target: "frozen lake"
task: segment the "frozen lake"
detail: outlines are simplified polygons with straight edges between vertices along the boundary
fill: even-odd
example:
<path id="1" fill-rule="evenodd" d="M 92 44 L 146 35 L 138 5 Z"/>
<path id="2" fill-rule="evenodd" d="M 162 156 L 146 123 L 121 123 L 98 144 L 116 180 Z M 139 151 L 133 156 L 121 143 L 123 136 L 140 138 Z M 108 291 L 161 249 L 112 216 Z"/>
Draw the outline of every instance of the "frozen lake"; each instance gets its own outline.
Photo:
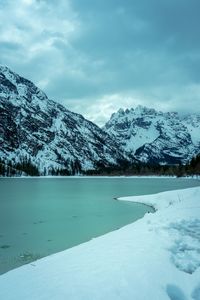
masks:
<path id="1" fill-rule="evenodd" d="M 199 186 L 199 181 L 189 179 L 125 178 L 100 178 L 45 178 L 13 179 L 0 178 L 0 274 L 41 257 L 66 249 L 108 232 L 115 230 L 140 218 L 151 209 L 141 204 L 136 204 L 128 202 L 122 202 L 114 200 L 115 197 L 134 195 L 151 194 L 163 191 L 190 187 Z"/>

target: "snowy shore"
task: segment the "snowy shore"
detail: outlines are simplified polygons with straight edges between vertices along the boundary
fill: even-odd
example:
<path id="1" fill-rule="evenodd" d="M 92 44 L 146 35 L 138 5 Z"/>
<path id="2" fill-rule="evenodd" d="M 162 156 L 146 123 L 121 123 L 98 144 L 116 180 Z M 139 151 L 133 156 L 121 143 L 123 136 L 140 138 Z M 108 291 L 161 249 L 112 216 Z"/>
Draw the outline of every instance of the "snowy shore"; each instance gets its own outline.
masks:
<path id="1" fill-rule="evenodd" d="M 0 299 L 11 300 L 47 300 L 67 300 L 98 300 L 103 299 L 118 300 L 181 300 L 200 300 L 200 187 L 183 190 L 165 192 L 153 195 L 119 198 L 125 200 L 139 202 L 156 207 L 156 212 L 147 214 L 141 219 L 116 231 L 107 234 L 75 247 L 42 259 L 9 272 L 0 276 Z"/>

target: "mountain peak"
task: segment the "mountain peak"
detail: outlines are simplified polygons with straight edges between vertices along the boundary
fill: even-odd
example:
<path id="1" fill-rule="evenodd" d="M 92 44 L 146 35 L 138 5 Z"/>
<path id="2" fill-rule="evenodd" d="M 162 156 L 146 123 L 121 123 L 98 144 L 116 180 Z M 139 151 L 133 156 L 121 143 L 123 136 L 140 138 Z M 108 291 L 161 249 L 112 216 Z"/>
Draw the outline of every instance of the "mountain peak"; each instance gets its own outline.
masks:
<path id="1" fill-rule="evenodd" d="M 118 114 L 123 115 L 124 115 L 124 110 L 125 109 L 121 108 L 117 111 Z"/>
<path id="2" fill-rule="evenodd" d="M 139 105 L 134 108 L 126 109 L 120 108 L 117 112 L 116 114 L 123 116 L 123 115 L 134 114 L 154 114 L 163 113 L 159 111 L 159 112 L 152 108 L 149 108 L 145 106 Z"/>
<path id="3" fill-rule="evenodd" d="M 118 111 L 118 113 L 112 115 L 111 119 L 105 124 L 104 130 L 112 135 L 125 151 L 133 155 L 138 159 L 144 162 L 153 162 L 165 164 L 182 163 L 186 162 L 189 159 L 196 153 L 200 152 L 200 129 L 199 122 L 200 118 L 196 117 L 187 118 L 183 119 L 179 117 L 178 113 L 172 112 L 163 113 L 154 109 L 139 105 L 135 109 L 123 110 Z"/>
<path id="4" fill-rule="evenodd" d="M 63 106 L 51 100 L 38 88 L 30 81 L 16 74 L 6 67 L 1 65 L 0 88 L 0 155 L 1 159 L 14 163 L 22 163 L 27 158 L 38 167 L 41 173 L 46 171 L 51 174 L 51 169 L 64 169 L 70 172 L 76 168 L 76 172 L 106 166 L 117 165 L 119 160 L 125 160 L 124 155 L 119 146 L 112 137 L 111 137 L 96 125 L 79 115 L 69 111 Z"/>
<path id="5" fill-rule="evenodd" d="M 4 65 L 0 65 L 0 73 L 4 74 L 7 79 L 8 77 L 8 80 L 11 76 L 14 77 L 12 76 L 16 77 L 20 75 L 18 75 L 14 72 L 8 67 Z"/>
<path id="6" fill-rule="evenodd" d="M 9 69 L 10 68 L 5 65 L 0 64 L 0 71 L 3 72 L 8 71 L 12 71 Z"/>
<path id="7" fill-rule="evenodd" d="M 147 114 L 152 115 L 161 113 L 163 112 L 157 111 L 153 108 L 149 108 L 145 106 L 139 105 L 135 108 L 134 112 L 135 110 L 135 113 L 140 114 Z"/>

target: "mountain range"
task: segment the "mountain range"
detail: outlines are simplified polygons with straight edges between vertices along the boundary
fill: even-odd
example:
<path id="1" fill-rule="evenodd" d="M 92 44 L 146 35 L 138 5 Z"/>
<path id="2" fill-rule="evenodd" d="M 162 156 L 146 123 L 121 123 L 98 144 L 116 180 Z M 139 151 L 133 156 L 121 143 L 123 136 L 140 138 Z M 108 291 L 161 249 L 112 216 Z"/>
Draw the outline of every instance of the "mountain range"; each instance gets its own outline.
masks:
<path id="1" fill-rule="evenodd" d="M 2 66 L 0 68 L 0 155 L 1 159 L 15 163 L 19 163 L 25 158 L 30 158 L 32 163 L 38 166 L 40 173 L 47 173 L 54 168 L 71 170 L 76 167 L 76 173 L 81 170 L 95 169 L 101 166 L 117 165 L 119 161 L 124 159 L 124 155 L 115 141 L 111 136 L 97 126 L 80 115 L 70 111 L 60 104 L 51 100 L 38 88 L 30 81 L 23 78 L 6 67 Z"/>
<path id="2" fill-rule="evenodd" d="M 0 66 L 0 158 L 5 162 L 19 163 L 25 160 L 30 160 L 39 170 L 40 174 L 48 174 L 53 169 L 65 169 L 71 171 L 75 169 L 75 174 L 83 171 L 119 165 L 123 162 L 144 162 L 164 164 L 172 164 L 185 163 L 200 151 L 200 114 L 181 117 L 176 113 L 165 113 L 140 106 L 134 109 L 121 109 L 112 115 L 110 119 L 102 129 L 79 114 L 70 111 L 60 104 L 48 98 L 46 94 L 37 87 L 30 81 L 20 76 L 5 66 Z"/>
<path id="3" fill-rule="evenodd" d="M 175 112 L 168 112 L 166 113 L 145 107 L 139 106 L 134 109 L 127 109 L 125 110 L 121 109 L 112 115 L 109 121 L 104 125 L 104 130 L 112 136 L 126 153 L 133 156 L 140 161 L 147 163 L 172 164 L 186 163 L 187 161 L 200 152 L 200 114 L 194 114 L 185 116 L 181 116 Z"/>

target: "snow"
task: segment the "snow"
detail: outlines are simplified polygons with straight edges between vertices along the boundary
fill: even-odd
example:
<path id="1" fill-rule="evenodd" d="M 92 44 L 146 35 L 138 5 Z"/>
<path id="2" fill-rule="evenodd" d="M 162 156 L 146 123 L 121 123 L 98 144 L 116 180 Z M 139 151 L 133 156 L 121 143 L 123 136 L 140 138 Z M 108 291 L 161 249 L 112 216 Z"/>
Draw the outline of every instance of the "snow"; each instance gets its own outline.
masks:
<path id="1" fill-rule="evenodd" d="M 126 141 L 126 150 L 129 152 L 133 151 L 135 154 L 135 151 L 146 143 L 151 143 L 156 140 L 159 136 L 159 132 L 158 131 L 154 126 L 155 125 L 151 124 L 148 129 L 140 127 L 138 127 L 134 128 L 134 136 L 133 134 L 132 136 L 130 132 L 130 138 Z M 133 132 L 133 129 L 132 130 Z"/>
<path id="2" fill-rule="evenodd" d="M 110 119 L 103 128 L 106 132 L 115 137 L 118 143 L 119 143 L 123 150 L 136 155 L 136 158 L 144 162 L 152 161 L 151 159 L 155 160 L 159 163 L 172 163 L 172 160 L 166 161 L 170 157 L 174 158 L 174 163 L 180 162 L 185 163 L 189 160 L 196 154 L 199 152 L 200 140 L 199 138 L 200 134 L 200 115 L 190 115 L 184 118 L 180 116 L 175 112 L 169 112 L 165 113 L 141 106 L 139 106 L 134 109 L 126 110 L 121 109 L 116 113 L 112 114 Z"/>
<path id="3" fill-rule="evenodd" d="M 197 145 L 199 144 L 200 128 L 200 123 L 199 125 L 200 119 L 200 115 L 198 114 L 194 114 L 184 118 L 183 121 L 184 124 L 187 128 L 191 136 L 192 140 L 195 145 Z"/>
<path id="4" fill-rule="evenodd" d="M 111 299 L 162 300 L 196 300 L 200 299 L 200 194 L 200 187 L 183 190 L 165 192 L 153 195 L 119 198 L 123 201 L 135 201 L 156 207 L 156 212 L 147 214 L 141 219 L 127 226 L 78 246 L 42 259 L 9 272 L 0 277 L 0 299 L 12 300 L 16 299 L 25 300 L 63 299 L 86 300 Z"/>
<path id="5" fill-rule="evenodd" d="M 107 165 L 113 164 L 117 165 L 119 159 L 125 159 L 122 149 L 118 149 L 118 145 L 115 140 L 110 137 L 96 125 L 85 119 L 81 115 L 71 112 L 60 104 L 48 99 L 46 95 L 31 82 L 15 73 L 6 67 L 0 65 L 0 76 L 7 79 L 7 84 L 2 80 L 0 95 L 0 105 L 12 121 L 8 131 L 13 133 L 12 144 L 9 139 L 4 140 L 3 147 L 0 151 L 0 156 L 8 161 L 18 162 L 24 157 L 30 158 L 33 164 L 37 165 L 41 174 L 45 171 L 50 172 L 52 168 L 63 169 L 68 168 L 70 172 L 71 163 L 78 161 L 83 170 L 94 169 L 97 161 Z M 6 129 L 7 123 L 7 116 L 3 120 L 3 134 Z"/>

